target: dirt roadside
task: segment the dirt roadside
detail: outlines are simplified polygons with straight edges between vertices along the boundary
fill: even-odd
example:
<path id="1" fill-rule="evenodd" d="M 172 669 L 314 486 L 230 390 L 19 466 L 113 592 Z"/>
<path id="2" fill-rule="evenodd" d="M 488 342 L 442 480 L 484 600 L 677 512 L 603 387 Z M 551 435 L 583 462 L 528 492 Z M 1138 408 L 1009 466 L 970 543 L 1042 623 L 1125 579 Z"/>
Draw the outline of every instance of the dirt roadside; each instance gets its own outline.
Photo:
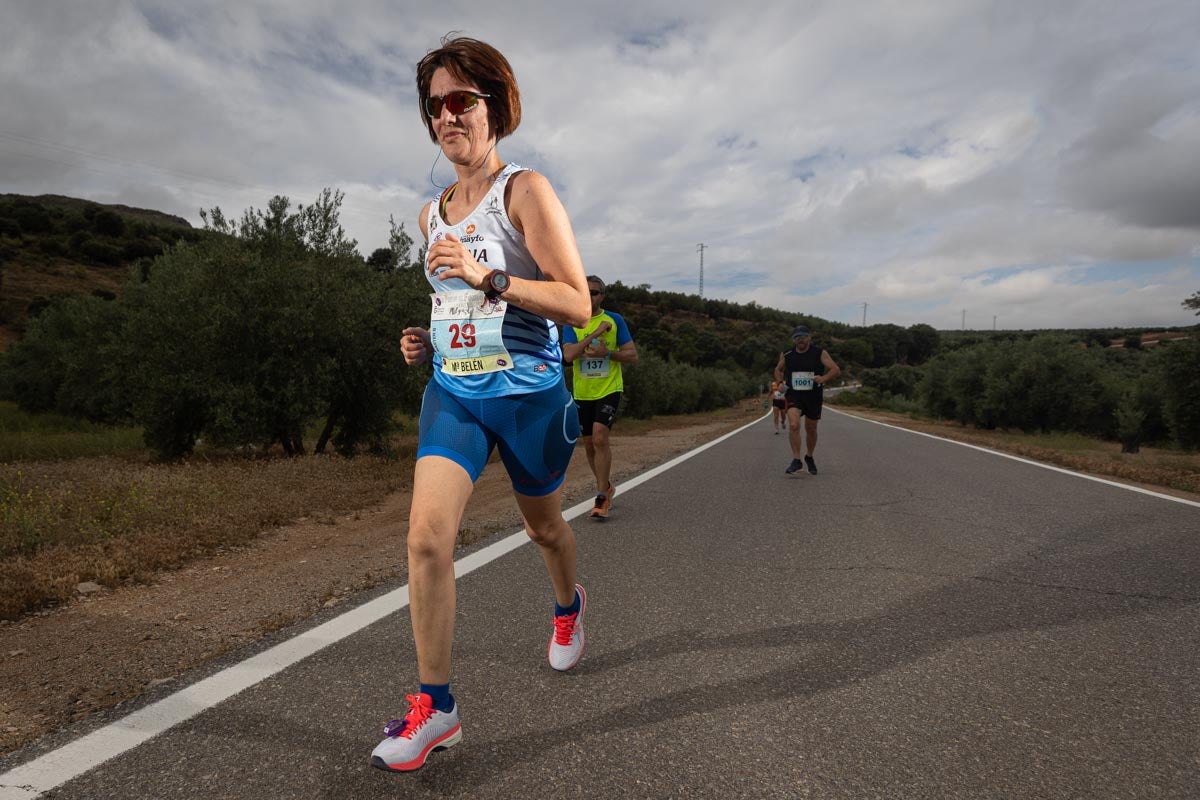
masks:
<path id="1" fill-rule="evenodd" d="M 117 707 L 193 668 L 329 606 L 349 603 L 358 592 L 405 576 L 405 534 L 411 494 L 407 491 L 390 494 L 381 505 L 331 520 L 302 520 L 256 539 L 252 545 L 193 562 L 181 570 L 161 573 L 153 583 L 97 593 L 14 622 L 0 622 L 0 753 L 7 753 L 102 710 Z M 763 412 L 756 403 L 737 410 L 674 419 L 661 426 L 632 423 L 614 428 L 614 480 L 619 483 L 756 418 Z M 466 510 L 459 544 L 471 544 L 495 532 L 518 530 L 521 522 L 502 466 L 493 463 L 486 469 Z M 596 490 L 581 446 L 570 465 L 564 493 L 565 503 L 571 506 L 591 496 Z M 576 519 L 574 526 L 596 524 Z"/>

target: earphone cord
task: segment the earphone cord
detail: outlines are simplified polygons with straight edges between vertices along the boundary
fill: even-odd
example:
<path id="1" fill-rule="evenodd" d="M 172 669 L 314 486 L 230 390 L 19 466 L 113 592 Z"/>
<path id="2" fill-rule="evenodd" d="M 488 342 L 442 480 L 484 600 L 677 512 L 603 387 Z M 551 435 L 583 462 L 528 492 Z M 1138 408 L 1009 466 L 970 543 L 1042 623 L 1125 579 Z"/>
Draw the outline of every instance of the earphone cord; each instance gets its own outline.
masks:
<path id="1" fill-rule="evenodd" d="M 439 145 L 434 161 L 431 165 L 429 179 L 431 184 L 440 190 L 444 190 L 448 187 L 437 183 L 434 179 L 434 169 L 442 153 L 441 147 Z M 487 159 L 493 152 L 497 144 L 495 141 L 484 158 L 484 163 L 486 163 Z M 489 179 L 493 184 L 499 177 L 499 173 L 497 176 Z"/>
<path id="2" fill-rule="evenodd" d="M 438 189 L 443 190 L 448 188 L 437 183 L 434 179 L 434 169 L 438 160 L 442 153 L 440 145 L 437 149 L 437 154 L 434 161 L 431 165 L 429 179 L 431 184 Z"/>

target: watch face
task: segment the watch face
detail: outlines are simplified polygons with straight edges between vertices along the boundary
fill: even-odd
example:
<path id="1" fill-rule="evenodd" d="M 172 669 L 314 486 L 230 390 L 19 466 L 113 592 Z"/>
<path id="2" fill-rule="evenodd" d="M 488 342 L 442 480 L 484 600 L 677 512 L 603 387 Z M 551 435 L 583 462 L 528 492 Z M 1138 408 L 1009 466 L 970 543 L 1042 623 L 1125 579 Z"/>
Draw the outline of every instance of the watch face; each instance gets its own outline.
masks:
<path id="1" fill-rule="evenodd" d="M 509 285 L 509 277 L 503 272 L 494 272 L 491 278 L 492 288 L 498 291 L 503 291 L 507 289 Z"/>

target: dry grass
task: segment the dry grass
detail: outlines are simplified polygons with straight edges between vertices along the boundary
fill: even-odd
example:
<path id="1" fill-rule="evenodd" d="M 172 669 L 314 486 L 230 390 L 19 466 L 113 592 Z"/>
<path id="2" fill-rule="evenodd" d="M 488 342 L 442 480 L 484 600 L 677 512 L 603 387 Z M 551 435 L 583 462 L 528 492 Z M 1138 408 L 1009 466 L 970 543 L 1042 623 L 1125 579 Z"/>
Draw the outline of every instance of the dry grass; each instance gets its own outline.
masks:
<path id="1" fill-rule="evenodd" d="M 78 583 L 90 580 L 109 587 L 147 579 L 155 570 L 177 567 L 193 557 L 245 544 L 264 530 L 306 517 L 327 520 L 374 505 L 412 479 L 411 444 L 402 458 L 315 456 L 287 459 L 193 461 L 168 466 L 112 457 L 0 464 L 0 618 L 9 618 L 71 597 Z"/>

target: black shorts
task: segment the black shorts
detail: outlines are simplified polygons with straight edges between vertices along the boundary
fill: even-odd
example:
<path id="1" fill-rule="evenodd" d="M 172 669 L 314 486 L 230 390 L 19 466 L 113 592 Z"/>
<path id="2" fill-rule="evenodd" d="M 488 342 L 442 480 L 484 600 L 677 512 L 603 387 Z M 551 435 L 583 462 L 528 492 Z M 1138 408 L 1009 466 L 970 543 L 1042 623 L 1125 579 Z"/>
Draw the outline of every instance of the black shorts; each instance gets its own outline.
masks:
<path id="1" fill-rule="evenodd" d="M 593 436 L 593 424 L 597 422 L 612 430 L 622 398 L 622 392 L 616 392 L 596 400 L 576 400 L 579 415 L 581 436 L 588 437 Z"/>
<path id="2" fill-rule="evenodd" d="M 815 421 L 821 418 L 823 399 L 823 391 L 818 389 L 803 391 L 788 390 L 787 395 L 787 401 L 789 409 L 795 407 L 799 409 L 801 415 Z"/>
<path id="3" fill-rule="evenodd" d="M 787 404 L 786 399 L 773 399 L 772 404 L 773 406 L 782 410 L 786 410 Z"/>

